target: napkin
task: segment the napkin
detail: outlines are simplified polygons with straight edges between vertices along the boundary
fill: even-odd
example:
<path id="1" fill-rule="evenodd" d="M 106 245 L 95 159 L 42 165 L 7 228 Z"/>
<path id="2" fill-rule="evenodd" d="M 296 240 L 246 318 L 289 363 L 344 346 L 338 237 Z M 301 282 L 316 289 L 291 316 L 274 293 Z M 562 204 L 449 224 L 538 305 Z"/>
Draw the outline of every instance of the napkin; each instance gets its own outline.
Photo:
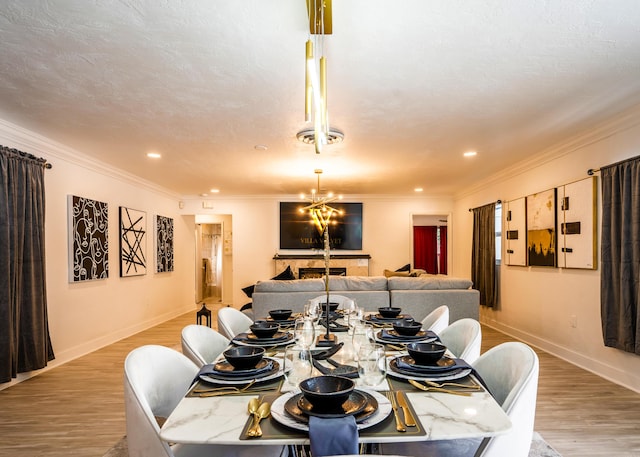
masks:
<path id="1" fill-rule="evenodd" d="M 347 416 L 338 418 L 322 418 L 314 416 L 309 416 L 309 435 L 312 455 L 316 457 L 357 454 L 359 453 L 358 436 L 358 432 L 355 418 L 352 414 Z"/>

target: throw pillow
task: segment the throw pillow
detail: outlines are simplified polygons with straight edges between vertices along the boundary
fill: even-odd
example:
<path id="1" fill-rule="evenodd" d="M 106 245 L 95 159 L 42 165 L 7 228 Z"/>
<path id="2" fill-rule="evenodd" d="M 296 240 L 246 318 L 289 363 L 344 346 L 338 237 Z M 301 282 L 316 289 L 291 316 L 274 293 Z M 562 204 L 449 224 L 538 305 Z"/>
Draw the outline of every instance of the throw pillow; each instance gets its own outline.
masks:
<path id="1" fill-rule="evenodd" d="M 277 275 L 271 278 L 271 280 L 292 280 L 296 279 L 290 266 L 287 266 L 287 268 Z M 251 298 L 255 288 L 255 284 L 251 285 L 241 289 L 249 298 Z"/>
<path id="2" fill-rule="evenodd" d="M 399 272 L 410 271 L 411 269 L 411 268 L 410 264 L 407 264 L 401 267 L 394 271 Z"/>
<path id="3" fill-rule="evenodd" d="M 404 277 L 409 277 L 411 272 L 407 271 L 393 271 L 385 269 L 384 272 L 384 276 L 388 278 L 391 277 L 395 276 Z"/>

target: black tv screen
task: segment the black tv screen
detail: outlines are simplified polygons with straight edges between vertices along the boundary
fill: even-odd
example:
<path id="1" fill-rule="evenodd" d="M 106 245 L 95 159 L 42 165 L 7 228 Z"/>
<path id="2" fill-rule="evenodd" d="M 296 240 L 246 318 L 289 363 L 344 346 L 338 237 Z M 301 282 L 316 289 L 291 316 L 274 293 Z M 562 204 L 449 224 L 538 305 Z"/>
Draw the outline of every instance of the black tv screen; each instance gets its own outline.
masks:
<path id="1" fill-rule="evenodd" d="M 324 249 L 324 243 L 323 236 L 312 222 L 308 211 L 301 213 L 299 209 L 306 206 L 306 202 L 280 202 L 280 249 Z M 334 214 L 331 220 L 336 222 L 329 225 L 330 249 L 343 250 L 362 250 L 362 203 L 336 203 L 330 203 L 330 206 L 338 210 L 342 210 L 344 214 Z"/>

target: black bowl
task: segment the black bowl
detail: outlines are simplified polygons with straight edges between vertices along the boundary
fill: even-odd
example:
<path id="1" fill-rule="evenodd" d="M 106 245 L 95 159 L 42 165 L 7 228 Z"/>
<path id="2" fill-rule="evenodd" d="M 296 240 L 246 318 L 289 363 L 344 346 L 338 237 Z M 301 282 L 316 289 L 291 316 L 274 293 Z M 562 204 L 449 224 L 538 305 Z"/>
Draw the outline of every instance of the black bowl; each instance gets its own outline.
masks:
<path id="1" fill-rule="evenodd" d="M 330 312 L 334 312 L 338 309 L 339 305 L 339 303 L 335 302 L 329 302 L 329 306 Z M 321 302 L 320 304 L 322 312 L 324 313 L 326 309 L 326 300 L 325 302 Z"/>
<path id="2" fill-rule="evenodd" d="M 263 357 L 265 352 L 265 348 L 259 347 L 242 346 L 240 347 L 230 348 L 223 352 L 223 354 L 227 361 L 235 368 L 241 370 L 254 368 L 260 361 Z"/>
<path id="3" fill-rule="evenodd" d="M 272 338 L 279 329 L 279 324 L 274 322 L 260 321 L 256 321 L 250 326 L 250 330 L 259 338 Z"/>
<path id="4" fill-rule="evenodd" d="M 436 343 L 416 342 L 407 345 L 407 349 L 410 355 L 418 365 L 434 365 L 441 359 L 447 349 L 444 345 Z"/>
<path id="5" fill-rule="evenodd" d="M 393 322 L 393 327 L 396 332 L 400 335 L 405 336 L 414 336 L 421 330 L 422 326 L 421 322 L 417 322 L 413 320 L 400 320 Z"/>
<path id="6" fill-rule="evenodd" d="M 351 379 L 338 376 L 327 375 L 309 378 L 302 381 L 299 385 L 304 397 L 314 406 L 314 409 L 331 410 L 335 410 L 347 400 L 355 387 L 355 382 Z"/>
<path id="7" fill-rule="evenodd" d="M 269 311 L 269 314 L 272 319 L 277 320 L 287 320 L 292 314 L 292 310 L 290 309 L 276 309 L 278 310 L 273 310 Z"/>
<path id="8" fill-rule="evenodd" d="M 397 307 L 379 307 L 378 310 L 381 316 L 385 318 L 393 318 L 397 317 L 400 313 L 401 312 L 401 308 Z"/>

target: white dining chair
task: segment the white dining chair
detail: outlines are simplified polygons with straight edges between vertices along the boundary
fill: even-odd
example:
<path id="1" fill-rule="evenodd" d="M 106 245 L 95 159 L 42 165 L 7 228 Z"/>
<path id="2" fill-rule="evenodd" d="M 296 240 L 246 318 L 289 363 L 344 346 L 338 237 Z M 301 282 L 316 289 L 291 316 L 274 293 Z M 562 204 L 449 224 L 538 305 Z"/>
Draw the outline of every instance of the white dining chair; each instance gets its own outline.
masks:
<path id="1" fill-rule="evenodd" d="M 449 325 L 449 309 L 447 305 L 443 305 L 438 307 L 431 312 L 421 321 L 423 330 L 430 330 L 438 334 L 445 328 Z"/>
<path id="2" fill-rule="evenodd" d="M 510 418 L 512 425 L 511 430 L 506 434 L 480 439 L 451 440 L 385 444 L 381 445 L 384 455 L 399 453 L 415 456 L 458 457 L 528 457 L 533 433 L 538 383 L 539 363 L 537 355 L 528 345 L 518 342 L 507 342 L 492 348 L 479 357 L 473 365 L 486 384 L 495 399 Z"/>
<path id="3" fill-rule="evenodd" d="M 185 356 L 179 352 L 164 346 L 146 345 L 135 349 L 129 353 L 124 362 L 124 386 L 126 427 L 129 457 L 202 457 L 216 455 L 234 457 L 251 457 L 267 455 L 272 457 L 287 456 L 289 451 L 283 446 L 269 446 L 197 445 L 168 444 L 159 437 L 160 427 L 157 419 L 166 419 L 185 395 L 198 371 L 198 367 Z"/>
<path id="4" fill-rule="evenodd" d="M 480 355 L 481 347 L 481 328 L 480 324 L 477 320 L 470 318 L 464 318 L 454 322 L 438 333 L 441 341 L 454 356 L 464 360 L 468 363 L 472 364 L 477 360 Z"/>
<path id="5" fill-rule="evenodd" d="M 223 307 L 218 311 L 217 315 L 218 331 L 224 336 L 231 340 L 237 335 L 244 332 L 248 332 L 253 322 L 246 314 L 232 307 Z"/>
<path id="6" fill-rule="evenodd" d="M 333 294 L 329 293 L 329 303 L 338 303 L 338 307 L 345 309 L 351 305 L 355 301 L 348 297 L 341 295 L 337 294 Z M 326 303 L 326 294 L 322 295 L 314 298 L 308 301 L 310 302 L 317 303 Z"/>
<path id="7" fill-rule="evenodd" d="M 215 330 L 207 326 L 203 325 L 192 324 L 184 327 L 181 333 L 181 341 L 182 353 L 186 356 L 199 367 L 213 362 L 228 347 L 230 340 Z"/>

